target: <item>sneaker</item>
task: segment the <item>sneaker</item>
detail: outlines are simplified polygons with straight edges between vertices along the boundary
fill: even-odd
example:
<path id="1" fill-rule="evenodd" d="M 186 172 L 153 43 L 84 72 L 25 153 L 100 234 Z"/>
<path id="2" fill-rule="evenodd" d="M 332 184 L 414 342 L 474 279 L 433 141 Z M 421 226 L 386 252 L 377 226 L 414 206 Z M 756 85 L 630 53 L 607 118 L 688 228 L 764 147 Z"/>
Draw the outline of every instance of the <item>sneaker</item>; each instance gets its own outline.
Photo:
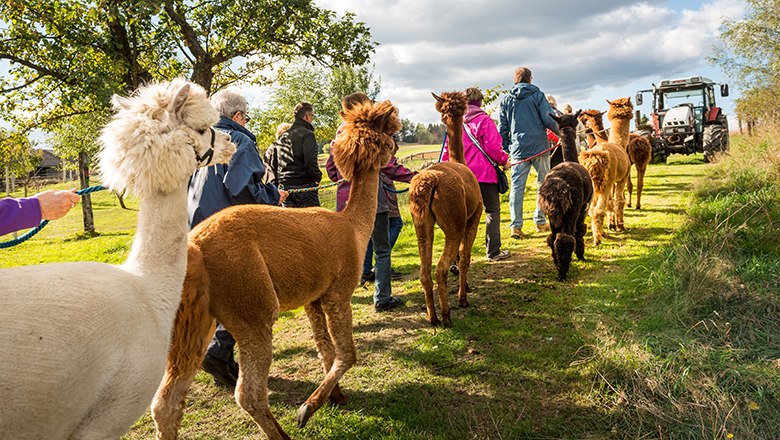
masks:
<path id="1" fill-rule="evenodd" d="M 375 312 L 381 312 L 388 311 L 397 307 L 403 305 L 403 301 L 396 297 L 392 297 L 385 303 L 381 305 L 375 305 Z"/>
<path id="2" fill-rule="evenodd" d="M 501 250 L 498 254 L 492 257 L 488 257 L 487 260 L 492 262 L 504 260 L 510 257 L 510 251 L 508 250 Z"/>
<path id="3" fill-rule="evenodd" d="M 231 367 L 229 363 L 208 354 L 206 354 L 201 366 L 202 369 L 213 376 L 216 385 L 228 388 L 232 388 L 236 386 L 237 378 L 231 370 Z M 236 363 L 236 369 L 238 366 Z"/>
<path id="4" fill-rule="evenodd" d="M 542 224 L 536 224 L 535 226 L 537 234 L 538 233 L 549 231 L 550 231 L 550 228 L 548 224 L 544 223 Z"/>
<path id="5" fill-rule="evenodd" d="M 391 268 L 391 279 L 393 280 L 397 280 L 402 278 L 403 276 L 403 274 Z"/>
<path id="6" fill-rule="evenodd" d="M 517 240 L 526 238 L 525 237 L 525 236 L 520 228 L 511 228 L 511 233 L 510 237 Z"/>

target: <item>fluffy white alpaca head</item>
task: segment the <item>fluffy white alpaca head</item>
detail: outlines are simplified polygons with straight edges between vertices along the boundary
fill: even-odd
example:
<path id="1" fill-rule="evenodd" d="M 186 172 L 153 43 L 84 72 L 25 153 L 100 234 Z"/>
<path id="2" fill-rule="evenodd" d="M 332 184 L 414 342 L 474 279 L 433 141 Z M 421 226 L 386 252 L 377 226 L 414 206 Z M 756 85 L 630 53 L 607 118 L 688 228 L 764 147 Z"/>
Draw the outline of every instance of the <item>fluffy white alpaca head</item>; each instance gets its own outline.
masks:
<path id="1" fill-rule="evenodd" d="M 227 162 L 235 151 L 235 145 L 231 143 L 229 135 L 210 128 L 219 118 L 218 112 L 211 105 L 204 89 L 198 85 L 181 80 L 152 84 L 140 88 L 130 97 L 113 96 L 112 103 L 116 112 L 111 120 L 104 128 L 101 137 L 100 166 L 102 182 L 106 186 L 118 192 L 128 191 L 141 195 L 157 192 L 167 193 L 182 186 L 197 167 Z"/>

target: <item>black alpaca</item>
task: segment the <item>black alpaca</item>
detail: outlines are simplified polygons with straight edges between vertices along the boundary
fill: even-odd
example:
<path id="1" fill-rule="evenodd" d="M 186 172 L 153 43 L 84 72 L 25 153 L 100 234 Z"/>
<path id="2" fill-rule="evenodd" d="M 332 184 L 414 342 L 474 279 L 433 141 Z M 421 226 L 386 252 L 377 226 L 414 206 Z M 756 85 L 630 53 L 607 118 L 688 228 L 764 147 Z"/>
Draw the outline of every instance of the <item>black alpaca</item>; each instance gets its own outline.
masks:
<path id="1" fill-rule="evenodd" d="M 578 163 L 578 157 L 575 140 L 579 111 L 574 115 L 563 115 L 559 117 L 552 116 L 559 124 L 564 161 L 556 166 L 548 173 L 539 189 L 538 203 L 541 209 L 548 217 L 551 232 L 547 239 L 558 273 L 558 279 L 562 281 L 566 278 L 574 251 L 579 260 L 584 260 L 584 239 L 587 229 L 585 219 L 593 194 L 593 184 L 590 176 L 586 169 Z"/>

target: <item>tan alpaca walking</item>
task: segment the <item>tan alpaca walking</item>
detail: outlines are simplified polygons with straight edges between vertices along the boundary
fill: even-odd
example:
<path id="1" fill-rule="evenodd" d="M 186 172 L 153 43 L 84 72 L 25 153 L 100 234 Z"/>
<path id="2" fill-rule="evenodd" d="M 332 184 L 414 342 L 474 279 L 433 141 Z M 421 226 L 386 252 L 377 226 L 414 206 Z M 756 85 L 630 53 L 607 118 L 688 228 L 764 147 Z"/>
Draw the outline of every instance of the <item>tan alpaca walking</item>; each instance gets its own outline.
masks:
<path id="1" fill-rule="evenodd" d="M 351 297 L 360 277 L 361 265 L 375 219 L 380 167 L 388 162 L 394 147 L 391 135 L 401 128 L 396 108 L 388 101 L 375 104 L 364 102 L 341 114 L 346 124 L 333 146 L 333 155 L 340 173 L 352 182 L 349 203 L 344 211 L 337 213 L 321 208 L 287 209 L 265 205 L 240 205 L 223 210 L 198 225 L 190 234 L 190 260 L 180 308 L 178 312 L 166 374 L 152 404 L 152 413 L 157 429 L 156 439 L 175 439 L 181 421 L 185 396 L 204 355 L 206 343 L 211 337 L 215 317 L 235 337 L 240 347 L 241 369 L 235 392 L 235 399 L 271 440 L 290 439 L 270 412 L 267 383 L 272 356 L 272 327 L 280 312 L 303 306 L 310 321 L 325 373 L 325 379 L 298 410 L 298 425 L 302 427 L 327 398 L 339 403 L 345 400 L 337 382 L 356 360 L 352 331 Z"/>
<path id="2" fill-rule="evenodd" d="M 605 235 L 604 230 L 604 218 L 607 214 L 610 229 L 625 230 L 623 215 L 623 211 L 625 204 L 624 188 L 628 179 L 630 164 L 623 142 L 628 140 L 629 122 L 631 118 L 632 107 L 629 98 L 621 98 L 613 101 L 607 101 L 610 105 L 610 112 L 608 116 L 612 125 L 609 136 L 605 140 L 605 132 L 602 119 L 603 112 L 596 110 L 588 110 L 581 113 L 580 118 L 584 125 L 592 130 L 597 141 L 595 146 L 580 154 L 579 160 L 591 175 L 594 187 L 594 195 L 589 212 L 591 220 L 593 239 L 594 245 L 599 245 Z"/>
<path id="3" fill-rule="evenodd" d="M 417 235 L 420 258 L 420 280 L 423 285 L 429 322 L 435 326 L 439 324 L 434 302 L 431 272 L 434 225 L 438 224 L 445 236 L 445 246 L 436 268 L 436 279 L 443 326 L 450 327 L 451 323 L 447 284 L 449 266 L 457 259 L 459 272 L 458 298 L 460 307 L 467 307 L 468 273 L 473 242 L 476 236 L 483 209 L 479 184 L 473 173 L 465 164 L 463 149 L 463 116 L 467 107 L 467 99 L 463 92 L 444 92 L 441 96 L 433 95 L 436 100 L 436 106 L 446 127 L 449 140 L 449 161 L 435 164 L 420 173 L 412 179 L 409 194 L 409 206 Z"/>

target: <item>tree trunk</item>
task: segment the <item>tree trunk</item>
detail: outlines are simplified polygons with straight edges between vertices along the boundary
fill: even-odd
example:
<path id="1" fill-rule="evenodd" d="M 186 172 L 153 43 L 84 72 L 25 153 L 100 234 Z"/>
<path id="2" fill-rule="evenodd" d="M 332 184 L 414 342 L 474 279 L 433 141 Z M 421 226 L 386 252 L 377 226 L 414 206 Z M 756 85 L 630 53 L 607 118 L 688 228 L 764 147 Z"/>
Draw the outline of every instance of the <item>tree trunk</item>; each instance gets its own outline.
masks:
<path id="1" fill-rule="evenodd" d="M 94 234 L 95 230 L 93 214 L 90 194 L 85 194 L 81 196 L 82 198 L 82 210 L 83 216 L 84 232 L 88 234 Z M 87 154 L 84 152 L 79 152 L 78 155 L 79 179 L 81 188 L 85 188 L 89 187 L 89 160 Z"/>
<path id="2" fill-rule="evenodd" d="M 118 199 L 120 205 L 122 209 L 128 210 L 130 208 L 127 208 L 124 202 L 123 197 L 125 192 L 124 191 L 121 193 L 114 191 L 116 192 L 114 192 Z"/>

